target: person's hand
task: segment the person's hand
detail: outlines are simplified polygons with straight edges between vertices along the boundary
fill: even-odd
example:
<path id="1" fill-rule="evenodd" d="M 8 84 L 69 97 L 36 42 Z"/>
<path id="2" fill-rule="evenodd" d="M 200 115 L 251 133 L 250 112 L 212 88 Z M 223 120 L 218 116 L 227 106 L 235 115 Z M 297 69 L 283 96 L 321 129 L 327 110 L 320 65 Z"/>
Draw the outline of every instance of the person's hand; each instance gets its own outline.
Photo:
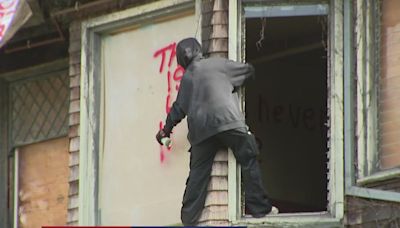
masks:
<path id="1" fill-rule="evenodd" d="M 159 144 L 162 145 L 161 139 L 165 137 L 169 137 L 168 136 L 164 131 L 162 128 L 161 131 L 160 129 L 156 135 L 156 138 Z"/>

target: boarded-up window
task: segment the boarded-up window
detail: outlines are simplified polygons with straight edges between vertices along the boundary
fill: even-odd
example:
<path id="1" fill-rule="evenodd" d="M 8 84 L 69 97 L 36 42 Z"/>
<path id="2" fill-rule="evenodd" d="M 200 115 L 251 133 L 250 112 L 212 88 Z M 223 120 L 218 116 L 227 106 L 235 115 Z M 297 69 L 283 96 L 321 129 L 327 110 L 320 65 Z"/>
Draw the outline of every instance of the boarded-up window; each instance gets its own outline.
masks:
<path id="1" fill-rule="evenodd" d="M 380 163 L 381 169 L 387 169 L 400 166 L 400 1 L 396 0 L 385 0 L 381 2 L 382 6 L 381 33 L 381 65 L 380 88 L 380 95 L 379 99 L 380 111 Z"/>
<path id="2" fill-rule="evenodd" d="M 68 194 L 68 179 L 69 175 L 68 164 L 68 137 L 56 139 L 33 144 L 19 148 L 18 153 L 18 171 L 19 175 L 18 182 L 18 228 L 36 228 L 48 225 L 65 225 L 67 216 Z"/>
<path id="3" fill-rule="evenodd" d="M 9 105 L 10 109 L 9 122 L 9 130 L 11 146 L 15 152 L 15 172 L 14 187 L 17 194 L 15 198 L 15 220 L 16 227 L 25 228 L 35 228 L 47 225 L 65 225 L 67 216 L 69 167 L 68 168 L 69 142 L 66 136 L 68 131 L 69 83 L 68 72 L 62 67 L 54 66 L 47 68 L 46 72 L 40 67 L 35 70 L 35 76 L 29 70 L 27 74 L 16 74 L 11 80 L 9 90 Z"/>
<path id="4" fill-rule="evenodd" d="M 184 38 L 195 36 L 196 24 L 193 11 L 182 15 L 178 14 L 172 18 L 149 21 L 145 26 L 123 29 L 119 32 L 102 37 L 102 64 L 101 68 L 104 73 L 102 77 L 102 101 L 100 115 L 100 124 L 99 187 L 99 213 L 102 225 L 168 225 L 180 223 L 180 210 L 185 183 L 189 168 L 189 145 L 186 138 L 187 128 L 185 120 L 174 129 L 172 151 L 162 147 L 156 142 L 155 135 L 162 125 L 179 89 L 180 80 L 183 74 L 183 69 L 177 66 L 175 48 L 178 41 Z"/>

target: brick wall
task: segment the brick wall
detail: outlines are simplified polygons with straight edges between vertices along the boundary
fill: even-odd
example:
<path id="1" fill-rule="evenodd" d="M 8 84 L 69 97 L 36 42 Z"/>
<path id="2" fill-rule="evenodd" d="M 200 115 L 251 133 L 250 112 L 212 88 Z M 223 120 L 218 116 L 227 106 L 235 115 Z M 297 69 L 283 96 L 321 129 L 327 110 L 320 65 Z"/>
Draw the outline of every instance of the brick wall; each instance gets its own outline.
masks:
<path id="1" fill-rule="evenodd" d="M 400 1 L 396 0 L 384 0 L 382 4 L 381 37 L 381 67 L 380 90 L 380 97 L 379 101 L 380 109 L 380 154 L 381 168 L 384 169 L 392 168 L 400 165 L 400 81 Z"/>

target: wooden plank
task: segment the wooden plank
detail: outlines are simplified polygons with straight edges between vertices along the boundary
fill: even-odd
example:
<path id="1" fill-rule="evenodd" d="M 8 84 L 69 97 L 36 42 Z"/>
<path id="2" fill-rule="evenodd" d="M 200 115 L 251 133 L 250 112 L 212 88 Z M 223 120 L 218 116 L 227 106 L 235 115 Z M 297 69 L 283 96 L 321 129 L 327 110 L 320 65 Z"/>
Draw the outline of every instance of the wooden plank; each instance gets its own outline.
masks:
<path id="1" fill-rule="evenodd" d="M 221 177 L 215 176 L 211 178 L 208 188 L 209 191 L 216 190 L 220 191 L 224 190 L 228 190 L 228 177 L 224 176 Z"/>
<path id="2" fill-rule="evenodd" d="M 217 220 L 227 220 L 228 218 L 228 206 L 226 205 L 211 205 L 213 206 L 208 206 L 203 209 L 202 214 L 198 221 L 201 222 Z"/>
<path id="3" fill-rule="evenodd" d="M 74 52 L 70 52 L 69 54 L 70 64 L 71 62 L 70 66 L 79 65 L 80 65 L 81 57 L 81 52 L 82 54 L 81 50 Z M 72 59 L 74 60 L 71 60 Z"/>
<path id="4" fill-rule="evenodd" d="M 68 224 L 69 225 L 77 224 L 79 216 L 79 212 L 77 208 L 73 208 L 73 209 L 68 210 L 67 214 L 67 218 Z"/>
<path id="5" fill-rule="evenodd" d="M 219 151 L 216 155 L 214 159 L 214 161 L 219 161 L 223 162 L 224 161 L 228 161 L 228 151 Z"/>
<path id="6" fill-rule="evenodd" d="M 212 25 L 219 24 L 228 25 L 228 12 L 226 11 L 217 11 L 219 12 L 214 12 L 212 15 L 211 23 Z"/>
<path id="7" fill-rule="evenodd" d="M 69 210 L 71 208 L 77 208 L 79 203 L 79 197 L 76 193 L 75 195 L 69 195 L 69 199 L 68 206 Z"/>
<path id="8" fill-rule="evenodd" d="M 80 75 L 76 75 L 78 76 L 74 76 L 70 77 L 70 88 L 79 87 L 80 85 Z"/>
<path id="9" fill-rule="evenodd" d="M 70 41 L 69 49 L 68 50 L 70 53 L 77 52 L 81 50 L 81 39 L 78 39 Z"/>
<path id="10" fill-rule="evenodd" d="M 212 32 L 210 38 L 226 38 L 228 37 L 228 33 L 227 28 L 228 30 L 228 25 L 217 24 L 212 26 L 213 27 Z M 222 49 L 227 52 L 228 51 L 228 47 L 227 40 L 222 40 L 227 44 L 223 45 L 226 48 Z M 216 47 L 218 47 L 217 45 Z"/>
<path id="11" fill-rule="evenodd" d="M 225 220 L 213 220 L 211 221 L 207 221 L 201 222 L 197 225 L 200 226 L 209 226 L 213 227 L 224 226 L 229 226 L 229 222 Z"/>
<path id="12" fill-rule="evenodd" d="M 70 89 L 70 99 L 71 101 L 75 100 L 79 100 L 80 98 L 80 86 L 76 87 L 74 87 Z"/>
<path id="13" fill-rule="evenodd" d="M 75 152 L 70 152 L 69 157 L 69 165 L 70 167 L 74 166 L 79 165 L 79 151 L 73 151 Z"/>
<path id="14" fill-rule="evenodd" d="M 81 71 L 81 65 L 79 62 L 78 64 L 74 64 L 69 66 L 69 76 L 75 76 L 80 75 Z M 80 53 L 78 52 L 79 53 L 74 53 L 69 56 L 72 57 L 74 55 L 76 55 L 72 58 L 80 58 Z"/>
<path id="15" fill-rule="evenodd" d="M 70 34 L 76 33 L 80 34 L 81 32 L 81 21 L 77 20 L 73 21 L 70 25 L 69 30 Z"/>
<path id="16" fill-rule="evenodd" d="M 80 122 L 80 113 L 72 113 L 70 114 L 69 115 L 69 124 L 70 126 L 79 124 Z"/>
<path id="17" fill-rule="evenodd" d="M 19 153 L 20 158 L 18 170 L 20 174 L 19 177 L 19 183 L 18 194 L 19 198 L 18 215 L 19 228 L 32 227 L 40 227 L 45 224 L 50 226 L 64 224 L 66 223 L 68 198 L 68 137 L 58 139 L 51 140 L 26 146 L 20 148 Z"/>
<path id="18" fill-rule="evenodd" d="M 213 11 L 227 11 L 228 9 L 229 2 L 225 0 L 214 0 Z"/>
<path id="19" fill-rule="evenodd" d="M 212 33 L 209 42 L 210 42 L 209 49 L 210 52 L 225 52 L 227 55 L 228 47 L 228 39 L 226 35 L 226 37 L 222 36 L 217 36 L 213 37 Z"/>
<path id="20" fill-rule="evenodd" d="M 75 217 L 77 218 L 73 221 L 67 223 L 67 225 L 72 226 L 79 226 L 78 217 L 78 216 Z M 68 218 L 70 218 L 70 213 L 73 213 L 78 214 L 78 209 L 75 209 L 68 212 Z"/>
<path id="21" fill-rule="evenodd" d="M 211 176 L 227 176 L 228 174 L 228 162 L 224 162 L 214 161 L 212 168 Z"/>
<path id="22" fill-rule="evenodd" d="M 79 165 L 73 165 L 75 166 L 71 166 L 69 172 L 69 182 L 77 181 L 79 178 Z"/>
<path id="23" fill-rule="evenodd" d="M 69 127 L 69 132 L 68 136 L 71 138 L 76 137 L 80 135 L 79 130 L 79 125 L 74 125 Z"/>
<path id="24" fill-rule="evenodd" d="M 79 186 L 77 181 L 73 181 L 75 182 L 70 182 L 69 185 L 69 190 L 68 195 L 70 196 L 79 194 Z"/>
<path id="25" fill-rule="evenodd" d="M 81 40 L 81 30 L 79 25 L 79 28 L 75 28 L 74 26 L 70 26 L 69 40 L 73 42 L 74 41 Z"/>
<path id="26" fill-rule="evenodd" d="M 228 199 L 228 192 L 226 191 L 212 191 L 210 192 L 209 192 L 206 198 L 205 207 L 212 205 L 227 205 Z"/>
<path id="27" fill-rule="evenodd" d="M 70 138 L 69 145 L 69 150 L 70 152 L 79 151 L 80 147 L 80 137 L 73 137 L 75 138 Z"/>
<path id="28" fill-rule="evenodd" d="M 80 100 L 72 100 L 74 101 L 70 101 L 69 109 L 69 113 L 73 113 L 81 111 L 80 110 Z"/>

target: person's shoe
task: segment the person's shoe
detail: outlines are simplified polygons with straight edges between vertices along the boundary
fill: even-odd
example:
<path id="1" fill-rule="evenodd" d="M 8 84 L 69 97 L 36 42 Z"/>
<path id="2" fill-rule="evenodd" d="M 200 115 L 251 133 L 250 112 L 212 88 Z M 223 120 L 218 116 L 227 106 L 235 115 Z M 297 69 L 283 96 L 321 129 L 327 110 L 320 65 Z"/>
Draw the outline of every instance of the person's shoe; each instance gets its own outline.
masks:
<path id="1" fill-rule="evenodd" d="M 273 206 L 272 205 L 271 211 L 266 215 L 275 215 L 279 213 L 279 209 L 277 207 Z"/>
<path id="2" fill-rule="evenodd" d="M 279 213 L 279 209 L 277 207 L 273 206 L 272 205 L 271 211 L 269 213 L 265 214 L 261 214 L 247 215 L 244 217 L 249 218 L 260 218 L 265 217 L 271 215 L 275 215 Z"/>

